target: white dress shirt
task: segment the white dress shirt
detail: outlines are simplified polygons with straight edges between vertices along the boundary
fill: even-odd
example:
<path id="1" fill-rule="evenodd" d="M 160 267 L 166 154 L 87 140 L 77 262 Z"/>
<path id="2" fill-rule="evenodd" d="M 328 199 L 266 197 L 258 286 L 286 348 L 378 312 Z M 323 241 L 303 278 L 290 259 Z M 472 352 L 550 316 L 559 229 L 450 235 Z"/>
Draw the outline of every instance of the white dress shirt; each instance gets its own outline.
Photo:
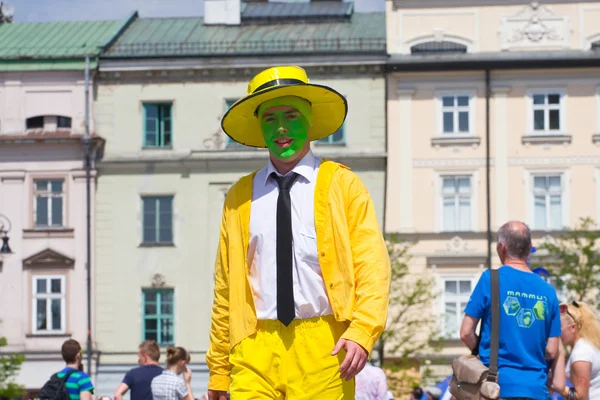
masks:
<path id="1" fill-rule="evenodd" d="M 290 191 L 293 239 L 293 284 L 296 319 L 303 319 L 333 314 L 327 294 L 318 258 L 314 217 L 314 194 L 318 172 L 321 161 L 310 152 L 290 171 L 299 174 Z M 270 176 L 273 171 L 279 175 L 270 160 L 255 176 L 253 182 L 253 194 L 251 206 L 250 229 L 250 240 L 248 252 L 248 258 L 250 266 L 250 282 L 253 292 L 258 319 L 277 319 L 277 273 L 276 250 L 276 214 L 279 189 L 276 181 Z"/>

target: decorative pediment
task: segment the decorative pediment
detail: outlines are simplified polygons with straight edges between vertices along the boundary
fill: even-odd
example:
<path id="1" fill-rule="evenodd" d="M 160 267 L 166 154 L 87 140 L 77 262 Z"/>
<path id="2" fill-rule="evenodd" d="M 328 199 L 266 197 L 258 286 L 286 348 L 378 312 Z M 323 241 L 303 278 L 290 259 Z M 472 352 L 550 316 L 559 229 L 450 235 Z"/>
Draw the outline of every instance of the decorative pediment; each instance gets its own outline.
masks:
<path id="1" fill-rule="evenodd" d="M 162 288 L 166 286 L 166 278 L 161 274 L 157 273 L 153 275 L 151 285 L 152 288 Z"/>
<path id="2" fill-rule="evenodd" d="M 470 253 L 473 251 L 470 247 L 468 242 L 459 236 L 455 236 L 449 240 L 446 244 L 446 252 L 455 254 L 459 254 Z"/>
<path id="3" fill-rule="evenodd" d="M 518 49 L 547 48 L 569 48 L 569 38 L 571 31 L 569 28 L 568 17 L 555 15 L 547 6 L 542 6 L 537 2 L 533 2 L 515 15 L 503 18 L 500 33 L 501 42 L 503 50 Z"/>
<path id="4" fill-rule="evenodd" d="M 23 265 L 27 267 L 73 267 L 75 260 L 49 248 L 37 253 L 23 260 Z"/>

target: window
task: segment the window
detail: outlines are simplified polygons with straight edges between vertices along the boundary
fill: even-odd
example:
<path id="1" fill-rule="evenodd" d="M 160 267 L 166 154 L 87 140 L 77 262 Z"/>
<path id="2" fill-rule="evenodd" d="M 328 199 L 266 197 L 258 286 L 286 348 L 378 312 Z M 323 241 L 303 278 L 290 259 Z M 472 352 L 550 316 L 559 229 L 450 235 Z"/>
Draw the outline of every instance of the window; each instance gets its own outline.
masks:
<path id="1" fill-rule="evenodd" d="M 39 116 L 28 118 L 26 121 L 26 129 L 42 129 L 54 131 L 56 128 L 63 129 L 70 129 L 72 126 L 72 121 L 71 117 L 61 116 L 48 115 L 46 116 Z"/>
<path id="2" fill-rule="evenodd" d="M 562 96 L 558 93 L 550 93 L 548 94 L 534 94 L 531 96 L 532 102 L 532 108 L 533 132 L 543 134 L 554 133 L 552 134 L 560 133 L 562 129 L 562 108 L 561 110 Z"/>
<path id="3" fill-rule="evenodd" d="M 470 95 L 445 95 L 440 98 L 441 103 L 442 131 L 442 135 L 458 134 L 467 135 L 471 133 L 470 126 L 471 125 L 470 120 L 471 115 L 470 106 Z"/>
<path id="4" fill-rule="evenodd" d="M 472 200 L 471 178 L 468 176 L 446 176 L 442 178 L 442 212 L 443 218 L 442 227 L 444 231 L 466 231 L 471 229 L 471 206 Z"/>
<path id="5" fill-rule="evenodd" d="M 143 325 L 142 340 L 154 340 L 161 346 L 174 344 L 174 293 L 173 289 L 144 289 L 142 292 L 143 314 Z"/>
<path id="6" fill-rule="evenodd" d="M 63 332 L 65 329 L 65 294 L 66 292 L 64 276 L 34 276 L 33 281 L 33 332 L 38 333 L 50 333 Z"/>
<path id="7" fill-rule="evenodd" d="M 533 176 L 533 183 L 534 217 L 534 229 L 543 230 L 563 229 L 563 215 L 562 208 L 563 204 L 562 193 L 562 183 L 561 175 L 551 175 L 547 176 Z"/>
<path id="8" fill-rule="evenodd" d="M 26 122 L 26 129 L 43 129 L 44 127 L 44 116 L 40 116 L 36 117 L 32 117 L 27 119 Z"/>
<path id="9" fill-rule="evenodd" d="M 237 142 L 230 137 L 226 135 L 226 148 L 229 149 L 242 148 L 245 147 L 241 144 Z M 238 100 L 236 99 L 227 99 L 226 101 L 225 99 L 226 107 L 226 111 Z"/>
<path id="10" fill-rule="evenodd" d="M 345 144 L 345 125 L 342 125 L 336 132 L 329 136 L 324 138 L 317 141 L 317 144 L 322 145 L 341 145 Z"/>
<path id="11" fill-rule="evenodd" d="M 172 103 L 147 103 L 143 105 L 144 115 L 144 148 L 168 148 L 172 147 Z"/>
<path id="12" fill-rule="evenodd" d="M 60 227 L 64 226 L 63 213 L 64 215 L 64 191 L 63 193 L 64 180 L 60 179 L 40 179 L 34 181 L 34 212 L 35 226 L 41 228 L 56 227 Z"/>
<path id="13" fill-rule="evenodd" d="M 445 319 L 444 330 L 447 336 L 453 339 L 460 338 L 459 331 L 464 315 L 464 310 L 469 300 L 472 288 L 472 281 L 469 279 L 445 279 L 443 282 L 444 289 L 443 300 L 443 304 Z"/>
<path id="14" fill-rule="evenodd" d="M 411 54 L 428 54 L 451 53 L 467 53 L 467 46 L 457 43 L 449 41 L 431 41 L 411 46 Z"/>
<path id="15" fill-rule="evenodd" d="M 143 204 L 143 244 L 169 244 L 173 243 L 173 196 L 149 196 L 142 198 Z"/>
<path id="16" fill-rule="evenodd" d="M 60 128 L 71 128 L 72 124 L 72 120 L 70 117 L 58 116 L 57 119 L 57 127 Z"/>

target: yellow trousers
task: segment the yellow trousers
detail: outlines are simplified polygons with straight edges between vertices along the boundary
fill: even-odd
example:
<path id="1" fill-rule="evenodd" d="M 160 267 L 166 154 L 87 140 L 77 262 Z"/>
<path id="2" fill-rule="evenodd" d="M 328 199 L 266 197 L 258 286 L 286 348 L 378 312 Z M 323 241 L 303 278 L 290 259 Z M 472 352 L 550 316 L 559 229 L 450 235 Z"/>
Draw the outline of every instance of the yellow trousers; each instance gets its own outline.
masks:
<path id="1" fill-rule="evenodd" d="M 299 320 L 295 320 L 287 327 L 276 320 L 259 320 L 256 334 L 245 339 L 233 348 L 229 358 L 232 365 L 230 392 L 231 400 L 261 400 L 265 399 L 290 400 L 354 400 L 354 379 L 347 381 L 340 378 L 339 368 L 345 356 L 343 350 L 335 356 L 331 355 L 333 348 L 346 329 L 346 325 L 337 321 L 331 316 L 324 317 Z"/>

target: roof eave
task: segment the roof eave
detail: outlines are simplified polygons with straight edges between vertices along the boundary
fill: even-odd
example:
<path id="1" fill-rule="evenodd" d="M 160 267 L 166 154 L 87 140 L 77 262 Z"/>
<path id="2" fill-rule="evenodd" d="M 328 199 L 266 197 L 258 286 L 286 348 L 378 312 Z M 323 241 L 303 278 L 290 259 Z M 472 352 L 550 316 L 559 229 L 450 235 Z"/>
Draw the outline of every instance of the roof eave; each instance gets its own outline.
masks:
<path id="1" fill-rule="evenodd" d="M 496 57 L 492 56 L 476 58 L 472 54 L 468 54 L 463 57 L 455 55 L 451 57 L 435 56 L 429 59 L 425 56 L 412 59 L 408 56 L 395 57 L 391 54 L 386 64 L 386 72 L 414 72 L 437 71 L 491 70 L 540 69 L 547 69 L 600 67 L 600 51 L 597 55 L 582 51 L 580 55 L 540 57 L 533 52 L 531 53 L 531 57 L 515 58 Z"/>
<path id="2" fill-rule="evenodd" d="M 175 59 L 213 58 L 249 58 L 262 57 L 266 58 L 281 57 L 298 57 L 313 56 L 317 57 L 322 56 L 380 56 L 388 58 L 385 50 L 382 51 L 367 51 L 357 52 L 349 51 L 327 52 L 281 52 L 275 53 L 253 54 L 225 53 L 203 54 L 169 55 L 128 56 L 119 55 L 115 56 L 105 55 L 107 56 L 101 56 L 99 61 L 106 60 L 116 61 L 133 60 Z"/>

